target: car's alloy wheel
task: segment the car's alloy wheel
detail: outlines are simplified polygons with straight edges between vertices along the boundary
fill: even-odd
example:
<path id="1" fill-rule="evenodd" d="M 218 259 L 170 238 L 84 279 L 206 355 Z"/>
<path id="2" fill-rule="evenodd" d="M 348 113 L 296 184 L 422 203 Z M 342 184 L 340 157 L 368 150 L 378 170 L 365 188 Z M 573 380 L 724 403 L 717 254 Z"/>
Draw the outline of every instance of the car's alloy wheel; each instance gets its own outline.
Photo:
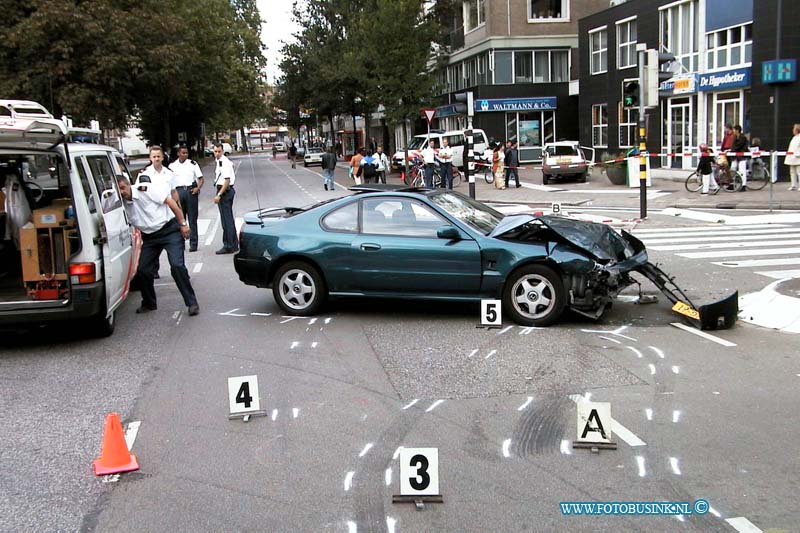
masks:
<path id="1" fill-rule="evenodd" d="M 273 293 L 276 301 L 287 314 L 304 316 L 316 314 L 324 301 L 327 292 L 322 278 L 315 268 L 304 262 L 290 262 L 280 268 L 275 275 L 273 285 Z"/>
<path id="2" fill-rule="evenodd" d="M 530 265 L 517 270 L 507 281 L 504 291 L 503 298 L 506 309 L 515 321 L 521 324 L 531 326 L 544 326 L 552 324 L 559 318 L 563 311 L 566 303 L 566 295 L 562 280 L 553 270 L 543 265 Z"/>

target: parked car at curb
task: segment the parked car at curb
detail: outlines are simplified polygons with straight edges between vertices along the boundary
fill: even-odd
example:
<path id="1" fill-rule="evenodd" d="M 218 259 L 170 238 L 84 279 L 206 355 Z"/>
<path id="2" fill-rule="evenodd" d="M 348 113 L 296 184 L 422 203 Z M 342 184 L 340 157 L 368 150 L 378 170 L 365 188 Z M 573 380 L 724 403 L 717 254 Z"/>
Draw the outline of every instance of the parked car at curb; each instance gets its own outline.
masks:
<path id="1" fill-rule="evenodd" d="M 573 178 L 579 183 L 585 183 L 594 155 L 594 149 L 580 146 L 579 141 L 560 141 L 544 144 L 542 155 L 542 180 L 545 185 L 555 179 Z M 585 151 L 591 151 L 591 157 L 586 158 Z"/>

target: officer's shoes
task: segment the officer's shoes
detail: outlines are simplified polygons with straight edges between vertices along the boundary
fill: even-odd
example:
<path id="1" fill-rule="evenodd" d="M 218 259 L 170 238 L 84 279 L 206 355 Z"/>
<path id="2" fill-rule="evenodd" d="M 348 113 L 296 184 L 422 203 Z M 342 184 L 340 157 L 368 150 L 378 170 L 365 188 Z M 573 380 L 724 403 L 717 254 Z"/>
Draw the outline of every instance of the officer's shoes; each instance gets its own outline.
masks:
<path id="1" fill-rule="evenodd" d="M 328 188 L 327 184 L 324 184 L 324 190 L 327 191 L 328 189 Z"/>
<path id="2" fill-rule="evenodd" d="M 197 252 L 197 247 L 190 247 L 189 250 L 189 252 Z"/>
<path id="3" fill-rule="evenodd" d="M 138 308 L 136 309 L 135 313 L 138 314 L 142 314 L 157 310 L 157 306 L 151 307 L 143 304 Z"/>
<path id="4" fill-rule="evenodd" d="M 195 316 L 199 314 L 199 306 L 197 305 L 193 305 L 188 307 L 188 312 L 189 316 Z"/>

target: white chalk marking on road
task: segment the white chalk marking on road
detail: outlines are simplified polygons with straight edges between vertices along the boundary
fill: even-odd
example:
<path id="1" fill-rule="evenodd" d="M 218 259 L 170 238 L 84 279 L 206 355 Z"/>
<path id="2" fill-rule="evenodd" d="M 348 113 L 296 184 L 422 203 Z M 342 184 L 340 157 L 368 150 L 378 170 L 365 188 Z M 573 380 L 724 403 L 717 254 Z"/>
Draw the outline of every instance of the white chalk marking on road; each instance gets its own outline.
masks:
<path id="1" fill-rule="evenodd" d="M 228 316 L 241 317 L 248 316 L 245 314 L 236 313 L 239 309 L 240 308 L 236 308 L 229 311 L 222 313 L 218 313 L 218 315 L 223 316 Z"/>
<path id="2" fill-rule="evenodd" d="M 252 317 L 253 316 L 268 317 L 272 315 L 272 313 L 265 313 L 255 312 L 251 312 Z"/>
<path id="3" fill-rule="evenodd" d="M 468 358 L 470 358 L 474 355 L 479 351 L 478 349 L 474 349 L 468 356 Z"/>
<path id="4" fill-rule="evenodd" d="M 137 437 L 141 421 L 133 421 L 128 424 L 126 428 L 124 437 L 129 451 L 131 450 Z"/>
<path id="5" fill-rule="evenodd" d="M 175 311 L 172 316 L 173 320 L 177 319 L 180 315 L 181 311 Z"/>
<path id="6" fill-rule="evenodd" d="M 361 458 L 365 456 L 373 446 L 373 443 L 369 443 L 365 445 L 365 446 L 359 454 L 359 458 Z"/>
<path id="7" fill-rule="evenodd" d="M 673 423 L 678 423 L 681 415 L 681 411 L 679 410 L 673 410 L 673 415 L 672 419 Z"/>
<path id="8" fill-rule="evenodd" d="M 543 329 L 539 327 L 525 327 L 520 330 L 519 336 L 520 335 L 527 335 L 531 333 L 534 329 Z"/>
<path id="9" fill-rule="evenodd" d="M 501 335 L 510 330 L 515 326 L 511 325 L 503 329 L 498 332 L 497 335 Z"/>
<path id="10" fill-rule="evenodd" d="M 349 471 L 346 475 L 346 476 L 344 480 L 344 489 L 345 491 L 349 491 L 352 485 L 352 481 L 355 473 L 354 471 Z"/>
<path id="11" fill-rule="evenodd" d="M 679 466 L 678 459 L 675 457 L 670 457 L 669 462 L 670 460 L 670 465 L 672 470 L 675 475 L 681 475 L 681 472 Z"/>
<path id="12" fill-rule="evenodd" d="M 497 351 L 498 350 L 491 350 L 487 356 L 484 358 L 487 359 L 494 355 Z"/>
<path id="13" fill-rule="evenodd" d="M 397 460 L 402 449 L 403 449 L 402 445 L 395 450 L 395 451 L 393 455 L 393 460 Z"/>
<path id="14" fill-rule="evenodd" d="M 626 346 L 626 348 L 630 350 L 636 354 L 638 358 L 643 358 L 643 355 L 641 351 L 631 346 Z"/>
<path id="15" fill-rule="evenodd" d="M 196 274 L 197 273 L 198 273 L 202 270 L 203 264 L 204 263 L 198 263 L 194 265 L 192 272 Z"/>
<path id="16" fill-rule="evenodd" d="M 276 420 L 278 416 L 278 409 L 273 409 L 271 415 L 271 417 L 272 421 L 276 421 Z"/>
<path id="17" fill-rule="evenodd" d="M 406 410 L 408 409 L 417 403 L 418 403 L 419 399 L 415 399 L 413 400 L 402 408 L 402 410 Z"/>
<path id="18" fill-rule="evenodd" d="M 656 368 L 654 364 L 650 364 L 648 365 L 652 376 L 656 374 Z"/>
<path id="19" fill-rule="evenodd" d="M 634 342 L 638 342 L 637 339 L 621 334 L 621 332 L 626 330 L 628 327 L 628 325 L 624 325 L 614 330 L 601 330 L 581 329 L 582 332 L 589 333 L 608 334 L 613 335 L 624 338 L 630 340 Z"/>
<path id="20" fill-rule="evenodd" d="M 720 393 L 719 391 L 712 391 L 712 394 L 717 395 L 721 394 Z"/>
<path id="21" fill-rule="evenodd" d="M 729 347 L 733 347 L 737 346 L 737 344 L 723 339 L 686 325 L 681 323 L 671 323 L 671 325 L 675 327 L 683 330 L 706 339 L 717 343 L 723 346 Z"/>
<path id="22" fill-rule="evenodd" d="M 444 399 L 440 399 L 438 400 L 437 400 L 427 408 L 425 412 L 430 412 L 436 408 L 439 405 L 445 401 Z"/>
<path id="23" fill-rule="evenodd" d="M 531 396 L 529 396 L 524 403 L 517 408 L 518 411 L 522 411 L 523 410 L 533 401 L 533 397 Z"/>
<path id="24" fill-rule="evenodd" d="M 664 352 L 660 349 L 656 347 L 652 346 L 649 346 L 650 349 L 656 353 L 659 357 L 659 358 L 663 359 L 666 357 L 665 356 Z"/>
<path id="25" fill-rule="evenodd" d="M 316 323 L 317 319 L 318 318 L 311 318 L 308 323 L 310 325 L 312 325 Z"/>
<path id="26" fill-rule="evenodd" d="M 325 318 L 324 322 L 326 325 L 330 323 L 332 320 L 332 318 L 328 317 L 330 318 Z"/>
<path id="27" fill-rule="evenodd" d="M 291 344 L 290 349 L 293 349 L 297 347 L 300 343 L 297 341 L 293 341 Z"/>
<path id="28" fill-rule="evenodd" d="M 118 482 L 120 478 L 120 474 L 113 474 L 109 475 L 104 475 L 101 479 L 102 483 L 113 483 Z"/>
<path id="29" fill-rule="evenodd" d="M 646 408 L 645 410 L 646 416 L 648 421 L 652 421 L 653 417 L 653 410 L 650 408 Z"/>
<path id="30" fill-rule="evenodd" d="M 674 515 L 675 517 L 678 521 L 685 522 L 685 519 L 683 515 Z"/>
<path id="31" fill-rule="evenodd" d="M 560 448 L 560 452 L 565 455 L 572 455 L 572 453 L 569 446 L 570 441 L 566 439 L 561 440 Z"/>
<path id="32" fill-rule="evenodd" d="M 800 264 L 800 256 L 796 257 L 784 258 L 761 259 L 737 261 L 732 261 L 712 262 L 711 264 L 733 268 L 741 268 L 745 267 L 749 268 L 754 267 L 779 266 L 788 266 Z"/>
<path id="33" fill-rule="evenodd" d="M 312 348 L 316 348 L 318 346 L 318 342 L 314 341 L 316 342 L 312 342 Z"/>
<path id="34" fill-rule="evenodd" d="M 756 526 L 745 517 L 736 517 L 734 518 L 730 518 L 725 520 L 728 524 L 741 533 L 762 533 L 762 530 Z"/>
<path id="35" fill-rule="evenodd" d="M 504 439 L 502 446 L 502 450 L 503 456 L 507 458 L 510 457 L 510 450 L 509 450 L 511 442 L 511 439 L 506 439 L 505 441 Z"/>
<path id="36" fill-rule="evenodd" d="M 680 368 L 679 366 L 673 365 L 671 368 L 673 373 L 678 374 L 679 374 Z"/>
<path id="37" fill-rule="evenodd" d="M 387 516 L 386 520 L 388 533 L 395 533 L 395 529 L 397 521 L 395 518 Z"/>
<path id="38" fill-rule="evenodd" d="M 281 320 L 280 324 L 283 324 L 291 321 L 294 320 L 302 318 L 303 317 L 293 316 L 283 316 L 281 317 L 287 319 L 282 321 Z"/>
<path id="39" fill-rule="evenodd" d="M 293 408 L 292 411 L 293 415 L 293 419 L 295 419 L 298 417 L 300 409 L 298 408 Z"/>
<path id="40" fill-rule="evenodd" d="M 348 527 L 348 533 L 357 533 L 357 526 L 356 522 L 352 521 L 348 521 L 347 523 Z"/>
<path id="41" fill-rule="evenodd" d="M 643 441 L 632 432 L 616 420 L 612 418 L 610 425 L 613 433 L 614 433 L 631 447 L 646 446 L 646 443 Z M 591 393 L 587 392 L 584 396 L 576 395 L 570 395 L 569 397 L 577 404 L 584 401 L 590 401 Z"/>
<path id="42" fill-rule="evenodd" d="M 220 224 L 220 218 L 216 217 L 212 226 L 206 238 L 205 243 L 206 246 L 209 246 L 214 242 L 215 236 Z"/>
<path id="43" fill-rule="evenodd" d="M 386 486 L 390 486 L 391 485 L 392 477 L 392 468 L 390 467 L 385 470 L 385 482 Z"/>
<path id="44" fill-rule="evenodd" d="M 617 344 L 621 344 L 621 341 L 614 339 L 610 337 L 604 336 L 599 336 L 599 338 L 616 343 Z"/>
<path id="45" fill-rule="evenodd" d="M 748 257 L 770 255 L 796 255 L 800 252 L 800 248 L 796 247 L 785 248 L 746 250 L 742 249 L 702 252 L 693 252 L 681 253 L 675 254 L 681 257 L 696 259 L 705 259 L 731 257 Z"/>
<path id="46" fill-rule="evenodd" d="M 636 456 L 636 459 L 638 467 L 638 475 L 643 478 L 646 474 L 645 465 L 645 460 L 643 456 Z"/>
<path id="47" fill-rule="evenodd" d="M 366 414 L 362 415 L 362 416 L 360 420 L 363 422 L 369 417 L 367 416 L 369 415 Z"/>
<path id="48" fill-rule="evenodd" d="M 709 507 L 709 512 L 718 518 L 721 518 L 721 514 L 714 508 L 713 507 Z"/>

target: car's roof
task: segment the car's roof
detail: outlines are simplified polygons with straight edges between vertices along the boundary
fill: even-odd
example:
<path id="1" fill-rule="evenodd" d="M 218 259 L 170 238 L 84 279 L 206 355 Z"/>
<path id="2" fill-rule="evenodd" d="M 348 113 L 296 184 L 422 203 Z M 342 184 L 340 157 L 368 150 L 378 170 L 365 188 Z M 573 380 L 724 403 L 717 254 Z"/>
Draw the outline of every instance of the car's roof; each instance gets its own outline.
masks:
<path id="1" fill-rule="evenodd" d="M 544 147 L 551 146 L 572 146 L 579 145 L 579 141 L 558 141 L 554 142 L 549 142 L 545 143 Z"/>

